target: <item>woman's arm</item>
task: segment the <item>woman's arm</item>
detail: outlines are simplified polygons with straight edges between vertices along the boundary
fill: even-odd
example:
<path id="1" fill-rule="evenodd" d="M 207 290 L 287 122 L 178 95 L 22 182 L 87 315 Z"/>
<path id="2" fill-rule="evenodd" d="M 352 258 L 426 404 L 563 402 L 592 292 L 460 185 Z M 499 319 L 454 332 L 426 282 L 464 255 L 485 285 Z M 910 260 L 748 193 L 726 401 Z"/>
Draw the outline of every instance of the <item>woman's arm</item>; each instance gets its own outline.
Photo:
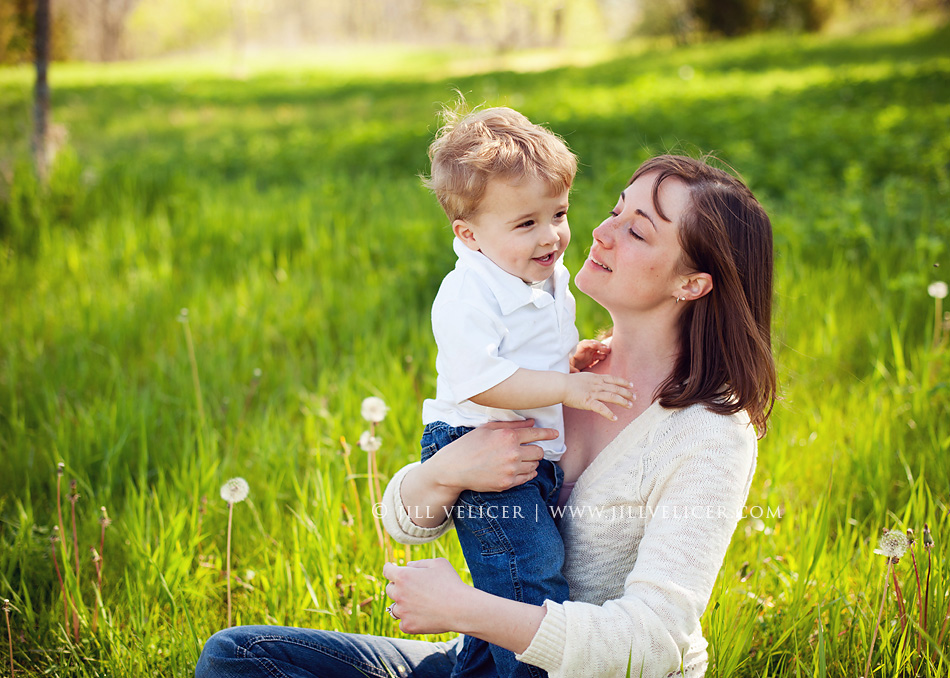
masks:
<path id="1" fill-rule="evenodd" d="M 603 490 L 586 495 L 595 502 L 568 526 L 574 573 L 589 602 L 598 590 L 619 590 L 615 597 L 600 604 L 579 601 L 532 606 L 499 599 L 464 585 L 446 561 L 416 561 L 408 567 L 386 566 L 383 573 L 393 582 L 386 587 L 403 630 L 409 633 L 459 631 L 515 651 L 520 660 L 546 670 L 554 678 L 578 675 L 623 675 L 629 665 L 634 675 L 665 676 L 686 659 L 701 661 L 703 654 L 700 621 L 749 488 L 756 448 L 754 431 L 736 423 L 736 418 L 702 413 L 697 407 L 690 414 L 700 413 L 700 419 L 720 424 L 666 439 L 676 449 L 650 450 L 641 496 L 621 463 L 602 479 Z M 619 514 L 597 511 L 606 504 L 622 507 Z M 616 503 L 623 495 L 631 499 L 629 504 Z M 629 551 L 632 561 L 624 558 L 624 544 Z M 647 524 L 640 530 L 633 528 L 640 520 Z M 617 528 L 630 527 L 628 534 Z"/>
<path id="2" fill-rule="evenodd" d="M 430 531 L 443 526 L 460 493 L 467 489 L 486 492 L 497 492 L 522 484 L 535 476 L 538 462 L 544 454 L 536 442 L 556 439 L 556 430 L 533 428 L 533 420 L 516 422 L 495 422 L 481 426 L 441 449 L 423 464 L 410 465 L 396 474 L 385 490 L 382 507 L 384 527 L 398 541 L 418 542 L 435 538 L 445 530 Z"/>
<path id="3" fill-rule="evenodd" d="M 400 630 L 408 634 L 455 632 L 464 633 L 518 653 L 527 649 L 541 624 L 546 608 L 505 599 L 479 590 L 462 582 L 455 570 L 447 560 L 440 558 L 410 562 L 405 568 L 387 562 L 382 572 L 390 581 L 386 590 L 393 602 L 393 613 L 400 618 Z"/>

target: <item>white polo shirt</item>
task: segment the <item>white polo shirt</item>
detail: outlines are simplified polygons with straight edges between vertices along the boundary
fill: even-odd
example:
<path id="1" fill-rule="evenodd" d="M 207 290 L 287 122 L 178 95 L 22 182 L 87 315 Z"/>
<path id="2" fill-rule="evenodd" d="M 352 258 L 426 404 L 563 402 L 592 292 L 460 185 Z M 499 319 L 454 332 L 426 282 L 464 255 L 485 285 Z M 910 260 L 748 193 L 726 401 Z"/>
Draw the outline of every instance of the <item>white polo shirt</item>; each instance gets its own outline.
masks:
<path id="1" fill-rule="evenodd" d="M 560 435 L 556 440 L 538 443 L 544 450 L 546 459 L 557 461 L 565 450 L 562 408 L 560 404 L 528 410 L 508 410 L 478 405 L 468 399 L 499 384 L 520 368 L 568 373 L 570 358 L 579 340 L 575 324 L 575 302 L 569 290 L 570 275 L 560 258 L 555 264 L 553 295 L 504 271 L 480 252 L 470 250 L 456 238 L 452 245 L 458 257 L 455 269 L 444 278 L 432 307 L 432 326 L 438 349 L 436 368 L 438 373 L 436 398 L 423 402 L 423 424 L 441 421 L 453 426 L 477 426 L 492 421 L 511 421 L 534 418 L 537 427 L 558 429 Z"/>

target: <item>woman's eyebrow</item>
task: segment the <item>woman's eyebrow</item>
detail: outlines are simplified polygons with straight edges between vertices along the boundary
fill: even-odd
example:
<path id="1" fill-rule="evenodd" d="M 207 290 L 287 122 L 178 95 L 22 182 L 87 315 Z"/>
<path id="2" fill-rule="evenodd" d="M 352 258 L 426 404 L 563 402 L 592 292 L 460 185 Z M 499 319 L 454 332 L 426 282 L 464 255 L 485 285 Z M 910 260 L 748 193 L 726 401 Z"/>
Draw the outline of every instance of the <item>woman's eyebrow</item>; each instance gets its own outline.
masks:
<path id="1" fill-rule="evenodd" d="M 645 218 L 650 222 L 656 232 L 657 230 L 655 223 L 651 217 L 643 211 L 638 208 L 635 210 L 635 214 L 639 215 Z"/>

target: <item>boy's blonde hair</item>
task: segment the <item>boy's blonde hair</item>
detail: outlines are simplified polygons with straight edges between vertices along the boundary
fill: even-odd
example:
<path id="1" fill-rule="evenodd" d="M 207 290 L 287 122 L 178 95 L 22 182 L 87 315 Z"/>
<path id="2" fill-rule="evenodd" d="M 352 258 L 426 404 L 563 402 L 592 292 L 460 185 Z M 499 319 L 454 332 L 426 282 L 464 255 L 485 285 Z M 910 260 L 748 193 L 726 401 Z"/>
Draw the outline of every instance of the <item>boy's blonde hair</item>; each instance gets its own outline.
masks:
<path id="1" fill-rule="evenodd" d="M 446 109 L 443 113 L 444 124 L 428 149 L 431 166 L 431 175 L 422 181 L 434 192 L 450 221 L 468 218 L 475 214 L 491 179 L 519 179 L 524 176 L 536 177 L 547 184 L 553 195 L 570 189 L 577 169 L 577 159 L 562 139 L 546 128 L 532 123 L 523 115 L 509 108 L 499 107 L 479 110 L 465 114 L 457 110 Z"/>

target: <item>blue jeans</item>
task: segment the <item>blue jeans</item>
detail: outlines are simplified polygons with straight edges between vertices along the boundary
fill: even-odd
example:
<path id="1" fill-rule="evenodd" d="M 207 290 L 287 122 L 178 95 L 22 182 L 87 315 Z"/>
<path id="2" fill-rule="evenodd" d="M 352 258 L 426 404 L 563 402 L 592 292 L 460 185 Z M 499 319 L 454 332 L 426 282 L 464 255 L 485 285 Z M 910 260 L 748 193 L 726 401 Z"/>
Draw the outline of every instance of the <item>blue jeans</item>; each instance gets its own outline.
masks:
<path id="1" fill-rule="evenodd" d="M 247 626 L 224 629 L 207 640 L 195 670 L 195 678 L 405 678 L 446 678 L 451 674 L 462 643 L 462 636 L 452 641 L 437 643 L 424 641 L 275 626 Z"/>
<path id="2" fill-rule="evenodd" d="M 563 476 L 561 469 L 553 462 L 542 459 L 537 469 L 537 477 L 523 484 L 498 493 L 463 491 L 453 510 L 456 532 L 476 588 L 504 598 L 540 606 L 547 598 L 559 603 L 569 599 L 568 585 L 561 572 L 564 560 L 563 543 L 549 509 L 556 505 Z M 547 674 L 537 667 L 516 661 L 513 652 L 474 638 L 465 637 L 465 646 L 460 653 L 453 677 L 498 676 L 505 678 L 542 678 Z M 441 448 L 472 430 L 468 427 L 453 427 L 440 421 L 426 425 L 422 439 L 422 462 L 426 461 Z"/>

